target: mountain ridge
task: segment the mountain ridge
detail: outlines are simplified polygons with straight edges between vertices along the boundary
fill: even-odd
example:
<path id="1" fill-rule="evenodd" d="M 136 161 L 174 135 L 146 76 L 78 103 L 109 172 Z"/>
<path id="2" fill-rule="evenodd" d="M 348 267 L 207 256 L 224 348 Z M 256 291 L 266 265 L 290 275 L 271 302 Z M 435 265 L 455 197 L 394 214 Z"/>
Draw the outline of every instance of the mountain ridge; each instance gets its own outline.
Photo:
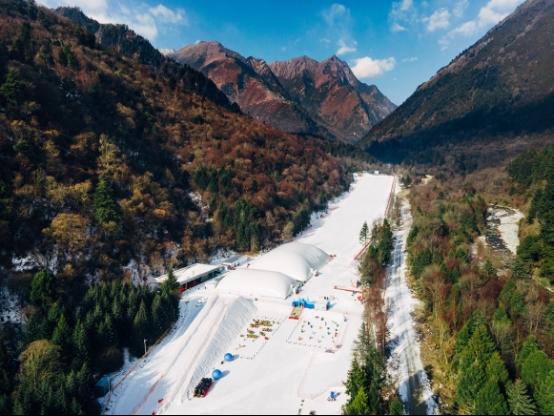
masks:
<path id="1" fill-rule="evenodd" d="M 422 153 L 437 146 L 448 143 L 460 144 L 465 141 L 477 141 L 480 136 L 485 142 L 494 141 L 494 137 L 518 136 L 527 134 L 549 136 L 554 127 L 554 74 L 551 69 L 554 65 L 554 29 L 551 23 L 554 19 L 554 3 L 546 0 L 531 0 L 524 3 L 514 12 L 440 70 L 428 81 L 420 85 L 414 93 L 392 114 L 373 128 L 361 143 L 368 146 L 374 154 L 391 157 L 396 153 Z"/>
<path id="2" fill-rule="evenodd" d="M 346 63 L 334 57 L 319 62 L 306 56 L 268 64 L 265 60 L 253 57 L 244 57 L 238 53 L 224 47 L 219 41 L 203 41 L 183 48 L 170 55 L 179 62 L 187 64 L 202 72 L 215 82 L 231 101 L 236 103 L 248 114 L 259 120 L 270 124 L 287 132 L 322 136 L 329 139 L 336 139 L 347 142 L 357 142 L 371 127 L 396 107 L 374 86 L 369 86 L 357 80 Z M 333 112 L 332 108 L 340 99 L 343 112 Z M 333 93 L 339 100 L 334 100 Z M 327 71 L 331 76 L 324 75 Z M 308 95 L 301 93 L 307 91 Z"/>

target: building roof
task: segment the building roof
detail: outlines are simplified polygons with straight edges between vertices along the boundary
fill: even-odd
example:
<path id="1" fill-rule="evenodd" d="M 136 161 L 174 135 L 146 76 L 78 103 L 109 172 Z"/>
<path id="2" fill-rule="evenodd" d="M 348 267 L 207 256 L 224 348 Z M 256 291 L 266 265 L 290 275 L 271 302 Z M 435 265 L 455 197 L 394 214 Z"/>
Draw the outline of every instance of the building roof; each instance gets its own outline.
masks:
<path id="1" fill-rule="evenodd" d="M 255 269 L 273 271 L 283 273 L 298 281 L 305 282 L 312 276 L 313 272 L 320 269 L 329 260 L 329 255 L 317 247 L 312 245 L 295 242 L 284 244 L 257 258 L 251 263 L 251 267 Z"/>
<path id="2" fill-rule="evenodd" d="M 222 265 L 212 265 L 208 264 L 196 263 L 180 269 L 175 270 L 173 272 L 178 283 L 181 285 L 191 282 L 206 275 L 207 274 L 222 268 Z M 168 279 L 168 275 L 166 274 L 156 278 L 157 283 L 161 283 Z"/>
<path id="3" fill-rule="evenodd" d="M 270 271 L 253 269 L 239 269 L 228 272 L 219 283 L 217 288 L 221 293 L 225 293 L 244 296 L 261 297 L 267 297 L 285 299 L 292 294 L 295 281 L 288 276 L 282 273 Z"/>

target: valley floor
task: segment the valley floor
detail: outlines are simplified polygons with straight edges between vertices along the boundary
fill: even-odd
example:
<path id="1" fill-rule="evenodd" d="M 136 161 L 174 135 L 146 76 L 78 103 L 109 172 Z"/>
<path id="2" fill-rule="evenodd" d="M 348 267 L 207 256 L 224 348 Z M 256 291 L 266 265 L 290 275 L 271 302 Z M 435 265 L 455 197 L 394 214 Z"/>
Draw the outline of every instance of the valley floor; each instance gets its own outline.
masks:
<path id="1" fill-rule="evenodd" d="M 358 277 L 357 264 L 354 258 L 361 248 L 358 237 L 363 222 L 370 224 L 384 215 L 393 182 L 393 177 L 365 174 L 358 175 L 350 191 L 331 203 L 327 213 L 314 216 L 311 227 L 296 240 L 314 245 L 335 256 L 303 288 L 301 296 L 315 301 L 330 296 L 334 305 L 330 311 L 305 310 L 299 321 L 288 319 L 291 309 L 291 300 L 251 299 L 219 294 L 214 281 L 182 297 L 181 316 L 173 331 L 142 360 L 138 361 L 126 374 L 112 381 L 113 391 L 106 401 L 106 414 L 308 414 L 314 410 L 317 414 L 339 414 L 346 399 L 344 384 L 351 361 L 353 347 L 363 320 L 363 307 L 356 294 L 334 288 L 353 288 Z M 201 377 L 209 377 L 215 368 L 222 370 L 224 377 L 217 381 L 205 399 L 192 398 L 193 388 Z M 261 338 L 249 339 L 247 330 L 256 319 L 263 319 L 270 328 Z M 236 355 L 236 361 L 222 363 L 226 351 Z M 340 393 L 336 401 L 327 400 L 331 391 Z"/>

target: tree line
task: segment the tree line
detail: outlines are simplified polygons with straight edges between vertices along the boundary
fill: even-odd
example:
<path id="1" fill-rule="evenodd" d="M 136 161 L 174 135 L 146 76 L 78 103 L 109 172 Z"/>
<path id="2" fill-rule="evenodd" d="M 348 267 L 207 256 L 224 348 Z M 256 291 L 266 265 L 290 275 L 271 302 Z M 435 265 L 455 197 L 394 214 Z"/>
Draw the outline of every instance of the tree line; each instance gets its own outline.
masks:
<path id="1" fill-rule="evenodd" d="M 482 251 L 476 241 L 486 230 L 487 202 L 468 182 L 432 180 L 429 184 L 413 186 L 411 193 L 414 222 L 408 239 L 409 265 L 417 293 L 424 304 L 425 327 L 424 350 L 428 351 L 425 357 L 431 366 L 435 389 L 441 398 L 442 411 L 452 413 L 489 414 L 519 414 L 552 413 L 554 404 L 552 347 L 554 338 L 554 305 L 551 296 L 541 283 L 533 279 L 529 263 L 522 262 L 521 253 L 526 251 L 524 240 L 514 261 L 503 262 L 486 250 Z M 530 376 L 529 368 L 535 368 L 541 376 L 537 378 Z"/>
<path id="2" fill-rule="evenodd" d="M 387 383 L 385 363 L 386 359 L 384 346 L 385 330 L 385 320 L 382 296 L 386 268 L 390 261 L 393 247 L 393 233 L 389 222 L 386 218 L 382 223 L 377 222 L 373 225 L 370 236 L 368 224 L 364 223 L 360 231 L 359 238 L 362 244 L 370 243 L 366 249 L 360 262 L 359 269 L 364 300 L 364 323 L 355 347 L 354 355 L 346 383 L 347 402 L 343 409 L 344 414 L 351 415 L 361 415 L 384 414 L 399 415 L 403 414 L 403 406 L 395 391 L 391 390 Z"/>
<path id="3" fill-rule="evenodd" d="M 172 271 L 164 284 L 154 291 L 144 286 L 136 286 L 116 280 L 109 283 L 97 283 L 87 289 L 81 297 L 61 289 L 54 276 L 46 271 L 40 271 L 34 276 L 28 295 L 29 319 L 15 347 L 4 338 L 0 348 L 0 359 L 5 367 L 0 381 L 0 394 L 1 414 L 86 414 L 99 412 L 95 396 L 95 383 L 100 375 L 118 370 L 123 364 L 123 349 L 127 348 L 134 356 L 142 356 L 145 351 L 145 341 L 150 345 L 172 326 L 179 314 L 178 297 L 175 291 L 178 286 Z"/>

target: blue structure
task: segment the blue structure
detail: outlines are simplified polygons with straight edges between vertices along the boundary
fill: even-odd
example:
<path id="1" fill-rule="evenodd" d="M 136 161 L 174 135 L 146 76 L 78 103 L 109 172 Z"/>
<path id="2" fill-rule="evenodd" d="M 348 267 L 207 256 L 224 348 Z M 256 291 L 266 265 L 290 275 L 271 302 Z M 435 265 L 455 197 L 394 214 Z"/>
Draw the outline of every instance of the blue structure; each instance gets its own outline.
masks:
<path id="1" fill-rule="evenodd" d="M 212 373 L 212 378 L 217 381 L 223 377 L 223 374 L 221 370 L 217 369 L 215 369 Z"/>
<path id="2" fill-rule="evenodd" d="M 226 362 L 230 362 L 234 361 L 235 358 L 233 354 L 229 353 L 226 353 L 224 357 L 224 359 Z"/>
<path id="3" fill-rule="evenodd" d="M 315 302 L 312 302 L 307 299 L 303 298 L 300 299 L 294 300 L 293 299 L 292 306 L 295 307 L 303 307 L 307 309 L 315 309 Z"/>
<path id="4" fill-rule="evenodd" d="M 95 392 L 97 397 L 102 397 L 106 395 L 110 391 L 111 383 L 110 377 L 107 375 L 105 375 L 96 383 L 95 388 Z"/>

